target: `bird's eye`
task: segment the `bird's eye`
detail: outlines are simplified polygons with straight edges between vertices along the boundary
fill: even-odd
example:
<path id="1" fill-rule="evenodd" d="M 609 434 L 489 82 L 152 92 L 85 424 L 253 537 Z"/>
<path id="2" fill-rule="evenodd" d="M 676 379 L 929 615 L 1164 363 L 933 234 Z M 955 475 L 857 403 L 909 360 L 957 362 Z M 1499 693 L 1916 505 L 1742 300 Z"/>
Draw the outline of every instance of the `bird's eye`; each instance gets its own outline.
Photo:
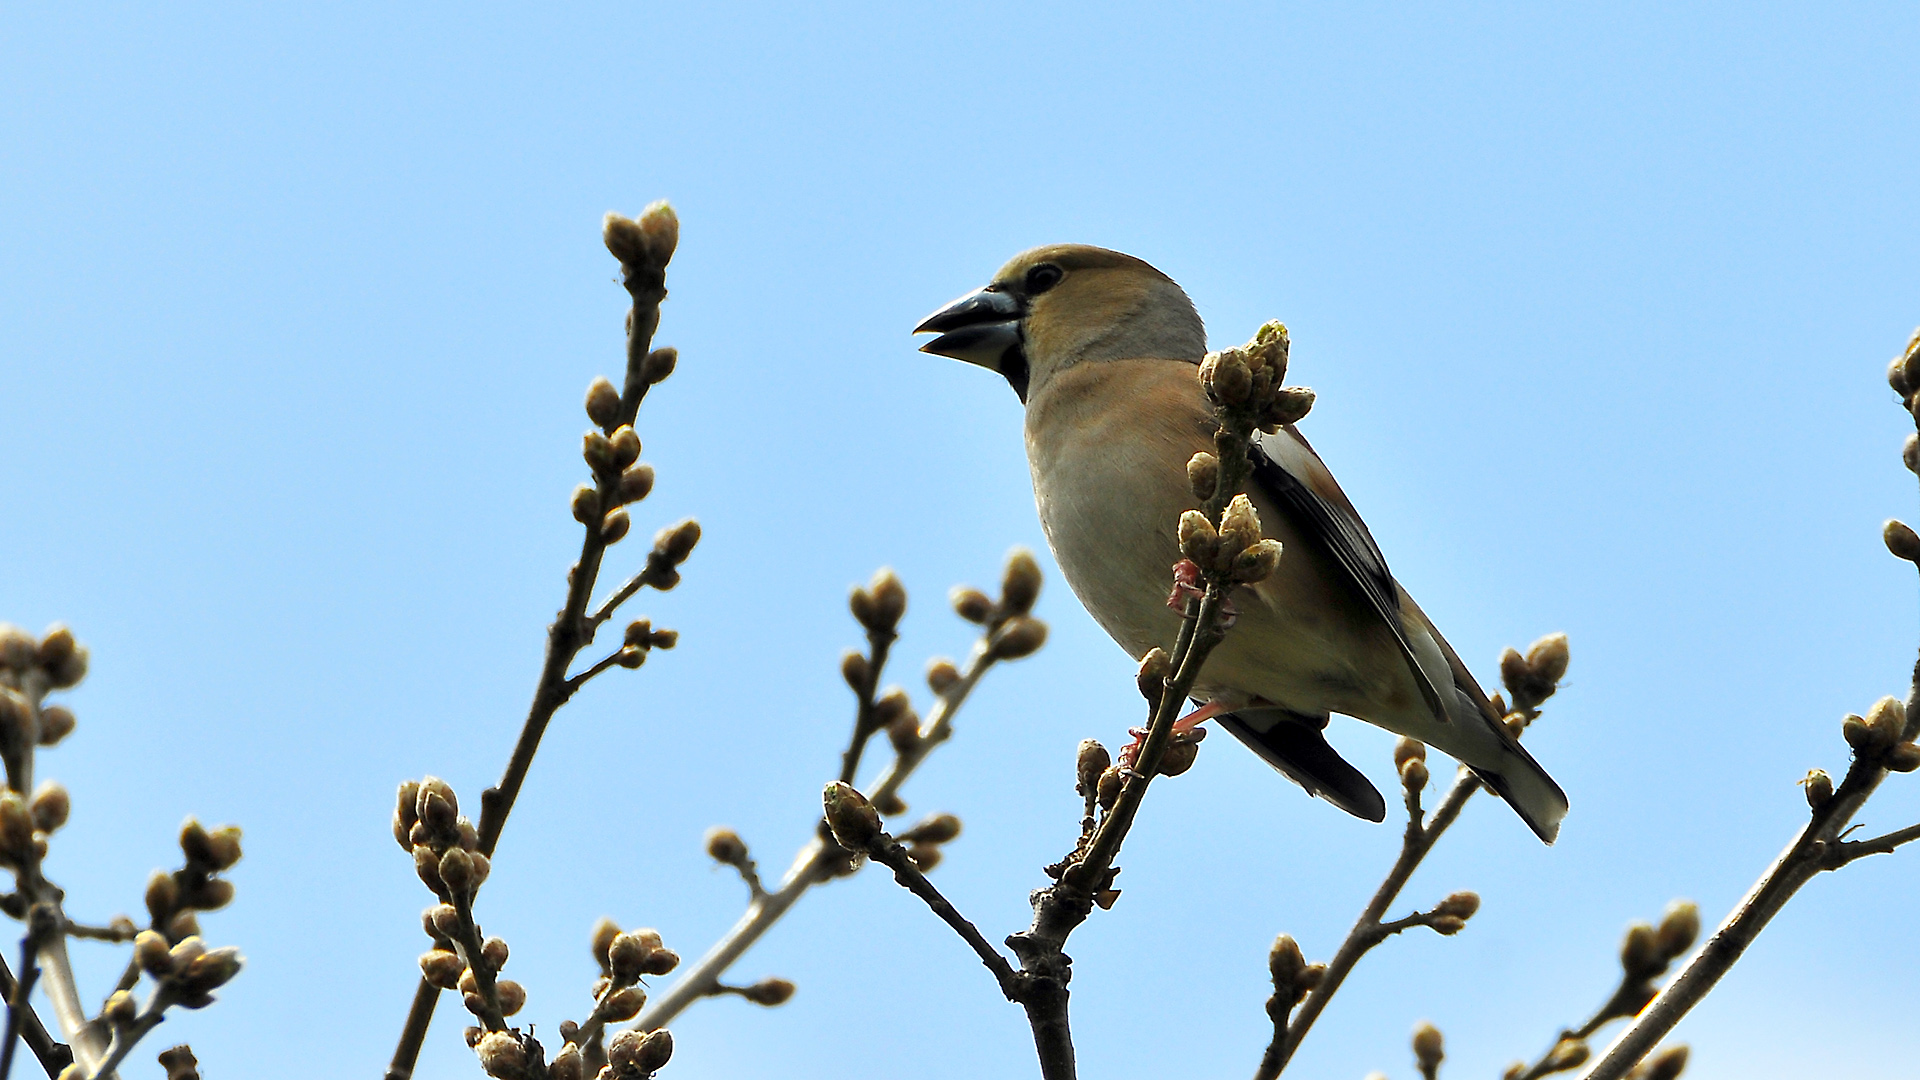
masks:
<path id="1" fill-rule="evenodd" d="M 1029 296 L 1037 296 L 1055 286 L 1064 276 L 1064 272 L 1055 264 L 1041 264 L 1032 268 L 1027 272 L 1024 283 L 1025 290 Z"/>

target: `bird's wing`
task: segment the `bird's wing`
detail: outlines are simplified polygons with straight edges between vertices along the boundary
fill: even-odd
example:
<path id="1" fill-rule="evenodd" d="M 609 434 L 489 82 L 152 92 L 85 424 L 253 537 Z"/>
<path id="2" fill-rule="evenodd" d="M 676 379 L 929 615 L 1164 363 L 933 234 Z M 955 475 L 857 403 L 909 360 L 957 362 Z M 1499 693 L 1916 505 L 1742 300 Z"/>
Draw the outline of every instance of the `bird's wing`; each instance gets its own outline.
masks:
<path id="1" fill-rule="evenodd" d="M 1251 448 L 1252 480 L 1288 514 L 1302 531 L 1322 545 L 1388 628 L 1437 722 L 1450 722 L 1442 697 L 1416 658 L 1402 618 L 1401 593 L 1378 546 L 1318 456 L 1290 424 L 1274 435 L 1255 434 Z"/>

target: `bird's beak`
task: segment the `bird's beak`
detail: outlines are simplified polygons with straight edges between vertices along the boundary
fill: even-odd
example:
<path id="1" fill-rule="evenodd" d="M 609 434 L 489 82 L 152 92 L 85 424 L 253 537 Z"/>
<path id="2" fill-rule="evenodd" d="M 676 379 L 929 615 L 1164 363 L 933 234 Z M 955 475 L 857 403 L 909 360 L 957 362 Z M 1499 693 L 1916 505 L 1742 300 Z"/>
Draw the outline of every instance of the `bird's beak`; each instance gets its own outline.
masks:
<path id="1" fill-rule="evenodd" d="M 920 351 L 962 360 L 1005 374 L 1003 359 L 1009 352 L 1020 348 L 1022 341 L 1020 322 L 1025 313 L 1020 302 L 1004 291 L 982 288 L 960 298 L 927 317 L 915 328 L 914 333 L 940 333 L 939 337 L 921 346 Z"/>

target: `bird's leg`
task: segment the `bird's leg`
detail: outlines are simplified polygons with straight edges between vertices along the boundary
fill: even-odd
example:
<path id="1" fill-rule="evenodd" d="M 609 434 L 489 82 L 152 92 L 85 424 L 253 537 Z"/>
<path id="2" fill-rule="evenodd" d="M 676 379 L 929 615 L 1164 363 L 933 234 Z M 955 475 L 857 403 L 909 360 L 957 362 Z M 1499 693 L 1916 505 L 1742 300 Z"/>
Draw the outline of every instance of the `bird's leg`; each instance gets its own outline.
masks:
<path id="1" fill-rule="evenodd" d="M 1231 711 L 1231 706 L 1222 702 L 1210 702 L 1197 708 L 1186 716 L 1176 720 L 1173 726 L 1170 747 L 1187 743 L 1196 743 L 1205 737 L 1205 730 L 1197 730 L 1199 725 L 1216 716 Z M 1133 740 L 1120 750 L 1118 765 L 1125 770 L 1132 770 L 1148 733 L 1146 728 L 1136 727 L 1128 729 Z"/>
<path id="2" fill-rule="evenodd" d="M 1197 601 L 1204 596 L 1206 584 L 1199 567 L 1191 560 L 1182 559 L 1172 567 L 1174 583 L 1167 600 L 1168 607 L 1185 615 L 1190 601 Z M 1223 596 L 1220 603 L 1218 629 L 1223 631 L 1231 628 L 1238 617 L 1231 596 Z"/>

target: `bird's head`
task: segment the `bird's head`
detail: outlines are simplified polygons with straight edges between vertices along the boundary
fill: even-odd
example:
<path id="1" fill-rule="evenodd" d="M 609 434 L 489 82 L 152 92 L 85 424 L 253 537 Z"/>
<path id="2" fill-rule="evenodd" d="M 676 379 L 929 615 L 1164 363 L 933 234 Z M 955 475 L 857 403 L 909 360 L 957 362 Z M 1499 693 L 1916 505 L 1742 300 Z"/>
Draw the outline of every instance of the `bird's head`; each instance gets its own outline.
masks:
<path id="1" fill-rule="evenodd" d="M 1023 401 L 1055 373 L 1082 362 L 1147 357 L 1201 361 L 1206 349 L 1204 327 L 1191 301 L 1176 283 L 1146 262 L 1120 252 L 1084 245 L 1061 244 L 1034 248 L 1015 257 L 998 271 L 991 283 L 956 300 L 923 320 L 914 333 L 940 333 L 920 350 L 962 360 L 999 372 Z"/>

